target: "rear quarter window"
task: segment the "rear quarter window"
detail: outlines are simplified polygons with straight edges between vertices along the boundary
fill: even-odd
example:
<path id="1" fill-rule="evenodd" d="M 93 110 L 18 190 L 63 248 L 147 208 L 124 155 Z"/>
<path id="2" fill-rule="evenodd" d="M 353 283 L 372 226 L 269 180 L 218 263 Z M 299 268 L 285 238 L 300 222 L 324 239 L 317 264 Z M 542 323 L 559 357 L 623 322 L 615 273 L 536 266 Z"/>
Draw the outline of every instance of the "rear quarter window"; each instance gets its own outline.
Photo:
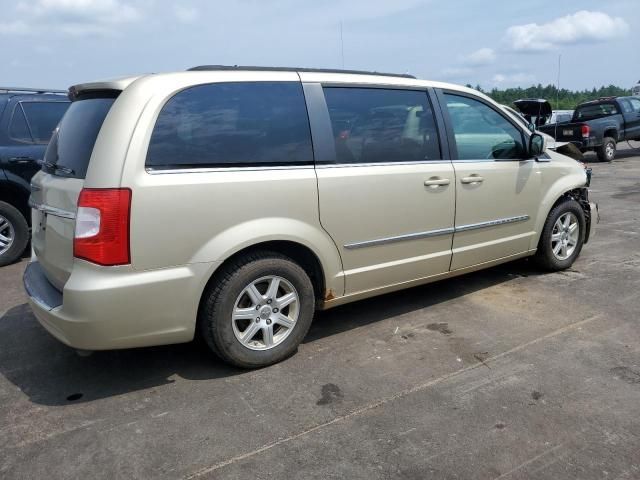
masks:
<path id="1" fill-rule="evenodd" d="M 295 165 L 312 164 L 313 157 L 309 123 L 301 84 L 297 82 L 235 82 L 202 85 L 189 88 L 174 95 L 163 107 L 158 117 L 151 137 L 146 160 L 146 167 L 156 170 L 183 168 Z"/>

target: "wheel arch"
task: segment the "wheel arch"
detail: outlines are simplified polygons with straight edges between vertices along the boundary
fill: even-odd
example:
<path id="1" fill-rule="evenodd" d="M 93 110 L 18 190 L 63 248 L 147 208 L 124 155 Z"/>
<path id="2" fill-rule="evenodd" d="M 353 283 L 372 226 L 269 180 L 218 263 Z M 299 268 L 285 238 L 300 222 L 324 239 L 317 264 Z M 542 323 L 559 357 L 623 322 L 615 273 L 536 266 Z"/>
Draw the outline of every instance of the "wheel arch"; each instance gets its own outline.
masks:
<path id="1" fill-rule="evenodd" d="M 609 137 L 613 139 L 613 140 L 617 142 L 618 140 L 618 132 L 617 128 L 613 127 L 610 127 L 606 128 L 603 135 L 603 139 Z"/>
<path id="2" fill-rule="evenodd" d="M 10 181 L 0 179 L 0 201 L 10 204 L 20 211 L 30 226 L 31 220 L 30 210 L 28 206 L 28 201 L 30 192 L 21 186 L 23 185 L 16 184 Z"/>
<path id="3" fill-rule="evenodd" d="M 585 213 L 585 218 L 587 222 L 585 244 L 588 239 L 590 221 L 590 208 L 588 198 L 588 189 L 584 186 L 586 182 L 586 178 L 579 174 L 572 174 L 560 178 L 548 191 L 541 202 L 538 211 L 536 219 L 535 230 L 536 234 L 532 240 L 530 248 L 535 250 L 538 246 L 544 225 L 552 209 L 563 200 L 570 198 L 578 201 Z"/>

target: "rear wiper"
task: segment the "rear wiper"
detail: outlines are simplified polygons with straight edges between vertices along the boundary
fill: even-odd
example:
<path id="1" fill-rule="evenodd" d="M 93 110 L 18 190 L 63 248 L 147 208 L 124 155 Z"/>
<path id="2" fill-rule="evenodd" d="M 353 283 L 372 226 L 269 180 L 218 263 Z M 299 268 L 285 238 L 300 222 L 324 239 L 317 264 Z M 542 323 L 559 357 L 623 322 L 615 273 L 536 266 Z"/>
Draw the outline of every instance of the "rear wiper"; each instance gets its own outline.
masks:
<path id="1" fill-rule="evenodd" d="M 74 175 L 75 173 L 76 172 L 72 169 L 67 167 L 54 165 L 53 167 L 55 172 L 61 172 L 67 175 Z"/>
<path id="2" fill-rule="evenodd" d="M 67 175 L 74 175 L 75 173 L 76 172 L 72 169 L 67 167 L 57 165 L 51 162 L 48 162 L 43 160 L 39 162 L 42 166 L 55 172 L 60 172 Z"/>

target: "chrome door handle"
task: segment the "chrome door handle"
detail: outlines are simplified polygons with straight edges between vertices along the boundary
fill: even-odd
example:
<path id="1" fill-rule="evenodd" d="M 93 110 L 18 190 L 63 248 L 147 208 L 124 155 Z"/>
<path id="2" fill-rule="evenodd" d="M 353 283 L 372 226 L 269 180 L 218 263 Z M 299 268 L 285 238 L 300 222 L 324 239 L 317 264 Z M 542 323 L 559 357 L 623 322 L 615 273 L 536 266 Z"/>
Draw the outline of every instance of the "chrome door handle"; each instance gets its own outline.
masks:
<path id="1" fill-rule="evenodd" d="M 484 181 L 484 178 L 478 175 L 472 175 L 470 176 L 461 178 L 461 183 L 464 184 L 473 184 L 480 183 Z"/>
<path id="2" fill-rule="evenodd" d="M 425 186 L 434 187 L 445 186 L 450 184 L 450 179 L 434 178 L 435 179 L 430 179 L 425 181 L 424 184 Z"/>
<path id="3" fill-rule="evenodd" d="M 24 164 L 37 161 L 33 157 L 29 157 L 23 156 L 25 157 L 13 157 L 9 158 L 9 163 L 16 164 Z"/>

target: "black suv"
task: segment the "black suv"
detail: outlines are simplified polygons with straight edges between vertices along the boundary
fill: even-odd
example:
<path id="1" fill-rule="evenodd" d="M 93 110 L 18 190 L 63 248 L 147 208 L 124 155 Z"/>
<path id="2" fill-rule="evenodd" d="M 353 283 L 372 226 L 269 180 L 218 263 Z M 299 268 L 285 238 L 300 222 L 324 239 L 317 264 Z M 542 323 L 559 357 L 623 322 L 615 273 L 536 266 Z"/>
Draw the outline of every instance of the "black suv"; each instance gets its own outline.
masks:
<path id="1" fill-rule="evenodd" d="M 17 260 L 24 251 L 29 240 L 30 212 L 28 204 L 31 177 L 40 169 L 40 163 L 52 133 L 68 107 L 69 101 L 65 91 L 59 91 L 42 89 L 0 88 L 0 267 Z"/>

